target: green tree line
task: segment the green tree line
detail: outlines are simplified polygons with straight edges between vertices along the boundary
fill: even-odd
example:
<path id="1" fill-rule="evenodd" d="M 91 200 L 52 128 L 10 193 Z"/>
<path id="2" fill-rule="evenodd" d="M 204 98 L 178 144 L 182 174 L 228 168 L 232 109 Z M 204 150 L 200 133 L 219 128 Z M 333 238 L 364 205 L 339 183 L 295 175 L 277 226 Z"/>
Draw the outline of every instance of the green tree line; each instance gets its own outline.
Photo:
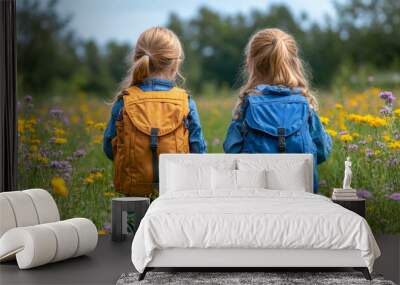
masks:
<path id="1" fill-rule="evenodd" d="M 244 48 L 249 38 L 255 31 L 267 27 L 278 27 L 292 34 L 298 42 L 301 49 L 301 54 L 312 77 L 313 86 L 327 88 L 340 82 L 351 81 L 352 75 L 363 70 L 368 73 L 393 72 L 400 70 L 400 0 L 367 1 L 363 0 L 348 0 L 335 3 L 336 15 L 335 21 L 328 18 L 321 23 L 314 22 L 304 13 L 297 17 L 284 5 L 274 5 L 267 9 L 229 15 L 222 14 L 207 7 L 202 7 L 191 19 L 183 19 L 176 14 L 171 14 L 166 25 L 177 33 L 183 44 L 186 57 L 183 68 L 187 87 L 197 92 L 201 92 L 204 86 L 211 85 L 218 87 L 237 88 L 243 79 L 241 75 Z M 111 41 L 104 46 L 93 41 L 80 39 L 68 25 L 72 17 L 61 17 L 56 10 L 57 0 L 48 1 L 45 5 L 39 0 L 25 0 L 17 3 L 17 27 L 18 83 L 19 92 L 46 96 L 60 93 L 67 94 L 82 91 L 102 96 L 109 96 L 114 92 L 128 69 L 127 58 L 134 43 L 130 44 Z"/>

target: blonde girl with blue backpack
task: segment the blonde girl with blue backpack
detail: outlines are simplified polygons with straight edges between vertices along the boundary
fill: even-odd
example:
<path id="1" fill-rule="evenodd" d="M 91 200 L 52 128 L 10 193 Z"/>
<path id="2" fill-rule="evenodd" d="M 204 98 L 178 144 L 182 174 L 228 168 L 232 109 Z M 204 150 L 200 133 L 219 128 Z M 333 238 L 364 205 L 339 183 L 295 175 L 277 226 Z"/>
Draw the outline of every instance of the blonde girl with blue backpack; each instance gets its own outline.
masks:
<path id="1" fill-rule="evenodd" d="M 233 118 L 228 130 L 224 144 L 225 153 L 312 153 L 314 158 L 314 192 L 318 192 L 318 181 L 317 164 L 321 163 L 327 159 L 332 149 L 332 140 L 325 130 L 317 113 L 318 109 L 318 104 L 317 100 L 310 90 L 309 83 L 306 77 L 296 41 L 292 36 L 279 29 L 264 29 L 254 34 L 251 38 L 246 49 L 245 71 L 247 75 L 247 81 L 241 89 L 233 113 Z"/>

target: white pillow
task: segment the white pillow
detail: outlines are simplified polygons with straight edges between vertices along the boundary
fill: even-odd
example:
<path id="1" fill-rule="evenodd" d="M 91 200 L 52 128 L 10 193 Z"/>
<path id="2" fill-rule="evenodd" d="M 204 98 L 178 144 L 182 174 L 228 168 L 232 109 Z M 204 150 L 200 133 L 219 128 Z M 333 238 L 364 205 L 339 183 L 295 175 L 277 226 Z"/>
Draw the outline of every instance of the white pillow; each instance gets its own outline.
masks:
<path id="1" fill-rule="evenodd" d="M 266 169 L 267 179 L 267 188 L 273 190 L 278 190 L 299 191 L 306 192 L 307 183 L 306 178 L 306 169 L 304 163 L 295 164 L 289 169 Z"/>
<path id="2" fill-rule="evenodd" d="M 237 165 L 239 170 L 245 170 L 249 171 L 265 169 L 266 173 L 267 188 L 273 190 L 305 191 L 306 191 L 307 187 L 307 174 L 308 170 L 307 165 L 304 161 L 296 161 L 284 159 L 269 160 L 257 159 L 251 159 L 247 160 L 239 159 Z"/>
<path id="3" fill-rule="evenodd" d="M 228 169 L 217 169 L 213 167 L 212 170 L 212 174 L 213 189 L 216 190 L 220 189 L 229 190 L 236 190 L 237 188 L 236 170 Z"/>
<path id="4" fill-rule="evenodd" d="M 236 170 L 237 182 L 237 187 L 240 188 L 267 188 L 267 181 L 266 170 L 264 169 L 262 170 Z"/>
<path id="5" fill-rule="evenodd" d="M 179 164 L 169 162 L 167 166 L 168 167 L 167 174 L 168 172 L 167 183 L 167 187 L 168 191 L 183 191 L 190 190 L 199 189 L 212 190 L 212 171 L 211 167 L 207 166 L 199 166 Z"/>

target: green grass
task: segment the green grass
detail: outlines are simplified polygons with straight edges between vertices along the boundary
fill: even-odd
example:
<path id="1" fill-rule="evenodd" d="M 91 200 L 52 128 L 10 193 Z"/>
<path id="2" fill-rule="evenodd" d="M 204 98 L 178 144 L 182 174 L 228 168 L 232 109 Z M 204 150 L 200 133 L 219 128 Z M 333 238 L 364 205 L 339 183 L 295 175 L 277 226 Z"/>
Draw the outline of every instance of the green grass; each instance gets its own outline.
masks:
<path id="1" fill-rule="evenodd" d="M 55 198 L 60 209 L 62 218 L 85 217 L 92 219 L 99 230 L 110 223 L 110 198 L 119 195 L 114 192 L 112 181 L 112 164 L 104 155 L 102 149 L 102 136 L 104 125 L 108 120 L 111 107 L 98 99 L 79 94 L 66 98 L 55 97 L 49 101 L 28 103 L 22 99 L 19 114 L 19 174 L 18 183 L 20 189 L 40 187 L 49 190 Z M 342 183 L 345 156 L 351 156 L 353 163 L 353 188 L 368 190 L 371 196 L 367 202 L 367 219 L 374 232 L 400 233 L 400 202 L 390 198 L 393 193 L 400 192 L 400 146 L 396 148 L 396 142 L 400 144 L 400 115 L 391 117 L 386 126 L 372 127 L 372 122 L 352 122 L 347 115 L 354 113 L 365 115 L 371 113 L 374 119 L 382 118 L 377 114 L 383 103 L 378 97 L 379 89 L 371 88 L 361 92 L 345 89 L 329 93 L 323 93 L 320 114 L 330 119 L 326 124 L 327 129 L 338 132 L 344 129 L 352 136 L 352 142 L 344 141 L 342 136 L 338 134 L 334 137 L 334 149 L 328 161 L 319 166 L 320 192 L 328 197 L 333 187 L 340 187 Z M 212 93 L 201 96 L 194 97 L 199 111 L 204 132 L 211 153 L 223 151 L 222 144 L 231 119 L 232 110 L 235 100 L 234 95 L 216 96 Z M 50 184 L 54 177 L 64 178 L 68 195 L 60 186 Z M 71 165 L 64 169 L 56 169 L 57 161 L 67 161 Z M 57 117 L 49 113 L 56 107 L 62 109 L 62 113 Z M 85 153 L 82 157 L 76 157 L 73 153 L 82 148 Z M 54 137 L 65 139 L 64 143 L 58 144 L 51 141 Z"/>

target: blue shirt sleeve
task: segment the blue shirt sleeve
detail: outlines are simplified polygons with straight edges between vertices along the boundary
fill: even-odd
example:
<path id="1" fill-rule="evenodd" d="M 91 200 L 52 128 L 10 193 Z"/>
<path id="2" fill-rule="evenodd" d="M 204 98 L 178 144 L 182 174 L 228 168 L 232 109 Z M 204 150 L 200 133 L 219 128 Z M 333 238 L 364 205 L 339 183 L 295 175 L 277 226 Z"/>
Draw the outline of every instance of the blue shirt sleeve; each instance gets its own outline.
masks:
<path id="1" fill-rule="evenodd" d="M 193 153 L 206 153 L 207 151 L 207 144 L 204 138 L 201 126 L 200 119 L 197 109 L 195 101 L 193 100 L 191 96 L 189 96 L 189 111 L 188 120 L 189 140 L 190 152 Z"/>
<path id="2" fill-rule="evenodd" d="M 332 140 L 329 134 L 327 134 L 321 122 L 319 117 L 315 111 L 311 109 L 310 124 L 310 132 L 313 142 L 316 147 L 317 151 L 317 162 L 318 164 L 324 162 L 329 156 L 332 150 Z"/>
<path id="3" fill-rule="evenodd" d="M 242 107 L 240 109 L 238 115 L 238 119 L 233 119 L 228 129 L 226 137 L 223 146 L 225 154 L 226 153 L 241 153 L 243 145 L 244 140 L 243 139 L 243 132 L 242 132 L 245 110 L 247 105 L 247 101 L 245 100 Z"/>
<path id="4" fill-rule="evenodd" d="M 112 144 L 112 140 L 116 135 L 116 129 L 115 124 L 120 114 L 120 112 L 123 106 L 123 99 L 118 99 L 120 100 L 116 101 L 112 108 L 111 115 L 110 119 L 105 130 L 103 140 L 103 150 L 107 157 L 111 160 L 113 160 Z"/>

